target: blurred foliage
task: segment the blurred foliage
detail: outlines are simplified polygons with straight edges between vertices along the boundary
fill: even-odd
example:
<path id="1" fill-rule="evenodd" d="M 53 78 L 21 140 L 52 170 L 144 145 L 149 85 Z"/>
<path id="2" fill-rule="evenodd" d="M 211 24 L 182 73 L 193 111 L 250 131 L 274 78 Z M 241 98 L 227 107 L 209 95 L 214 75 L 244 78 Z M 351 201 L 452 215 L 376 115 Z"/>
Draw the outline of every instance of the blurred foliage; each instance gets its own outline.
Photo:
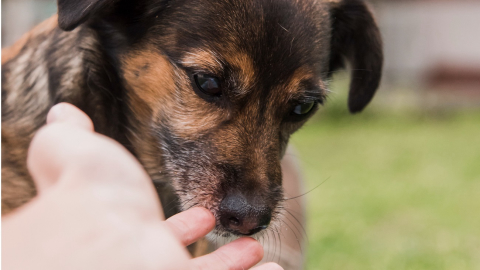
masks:
<path id="1" fill-rule="evenodd" d="M 480 111 L 433 111 L 407 109 L 393 112 L 385 104 L 373 103 L 363 114 L 349 115 L 346 107 L 347 81 L 344 76 L 336 79 L 330 100 L 305 127 L 293 136 L 292 142 L 298 150 L 309 190 L 316 188 L 306 195 L 308 203 L 308 231 L 307 269 L 337 270 L 386 269 L 480 269 Z"/>

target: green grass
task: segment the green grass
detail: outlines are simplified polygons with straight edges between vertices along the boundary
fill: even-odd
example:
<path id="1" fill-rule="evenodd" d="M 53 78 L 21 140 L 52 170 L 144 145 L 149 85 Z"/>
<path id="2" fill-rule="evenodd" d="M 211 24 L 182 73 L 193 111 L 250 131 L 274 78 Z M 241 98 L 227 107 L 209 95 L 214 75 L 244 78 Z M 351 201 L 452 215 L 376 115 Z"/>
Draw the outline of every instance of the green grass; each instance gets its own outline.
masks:
<path id="1" fill-rule="evenodd" d="M 325 106 L 304 128 L 294 135 L 291 141 L 297 148 L 309 190 L 328 179 L 325 183 L 306 195 L 308 203 L 308 234 L 307 269 L 337 270 L 386 269 L 457 269 L 461 270 L 480 269 L 480 111 L 435 113 L 410 110 L 392 112 L 378 104 L 373 106 L 364 114 L 352 116 L 347 114 L 345 96 L 339 96 Z"/>

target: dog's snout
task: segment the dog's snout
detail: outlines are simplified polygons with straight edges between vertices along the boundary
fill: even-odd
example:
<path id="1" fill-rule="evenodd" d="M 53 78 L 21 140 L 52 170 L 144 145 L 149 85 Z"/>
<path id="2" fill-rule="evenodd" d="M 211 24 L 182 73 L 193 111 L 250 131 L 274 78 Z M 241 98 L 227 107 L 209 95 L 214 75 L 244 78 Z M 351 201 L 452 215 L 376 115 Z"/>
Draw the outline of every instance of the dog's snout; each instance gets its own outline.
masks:
<path id="1" fill-rule="evenodd" d="M 250 201 L 243 195 L 236 193 L 227 195 L 221 202 L 219 211 L 220 217 L 220 222 L 224 228 L 236 234 L 243 235 L 252 235 L 268 227 L 271 219 L 271 211 L 266 205 L 259 200 Z"/>

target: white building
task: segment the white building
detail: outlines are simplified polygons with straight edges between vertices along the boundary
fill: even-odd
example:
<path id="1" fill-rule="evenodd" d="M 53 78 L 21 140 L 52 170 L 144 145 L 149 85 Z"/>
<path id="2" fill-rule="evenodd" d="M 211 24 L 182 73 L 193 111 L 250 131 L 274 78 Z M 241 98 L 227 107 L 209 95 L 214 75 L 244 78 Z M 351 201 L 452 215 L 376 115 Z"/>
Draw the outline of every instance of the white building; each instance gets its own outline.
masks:
<path id="1" fill-rule="evenodd" d="M 385 80 L 392 83 L 412 84 L 424 83 L 433 80 L 450 77 L 459 79 L 477 81 L 480 93 L 480 0 L 426 0 L 404 1 L 383 1 L 374 1 L 374 9 L 384 38 L 385 50 Z"/>

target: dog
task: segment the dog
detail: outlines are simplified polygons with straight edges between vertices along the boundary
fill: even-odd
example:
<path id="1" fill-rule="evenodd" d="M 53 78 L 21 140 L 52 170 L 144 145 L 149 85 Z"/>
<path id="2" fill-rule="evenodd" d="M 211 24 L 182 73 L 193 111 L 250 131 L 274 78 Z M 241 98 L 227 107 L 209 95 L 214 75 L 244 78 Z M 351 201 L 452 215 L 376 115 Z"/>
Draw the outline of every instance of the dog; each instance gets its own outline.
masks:
<path id="1" fill-rule="evenodd" d="M 136 156 L 149 174 L 157 189 L 167 216 L 195 206 L 202 206 L 212 211 L 216 218 L 215 234 L 222 237 L 255 235 L 280 219 L 284 199 L 281 164 L 290 136 L 304 124 L 326 100 L 330 76 L 349 62 L 352 72 L 348 104 L 351 113 L 361 112 L 372 99 L 380 82 L 383 62 L 382 43 L 377 24 L 363 0 L 134 0 L 58 0 L 58 14 L 35 28 L 13 46 L 2 51 L 2 214 L 10 213 L 36 195 L 35 187 L 26 167 L 27 149 L 34 134 L 45 122 L 46 114 L 55 103 L 70 102 L 92 117 L 96 131 L 118 141 Z"/>

